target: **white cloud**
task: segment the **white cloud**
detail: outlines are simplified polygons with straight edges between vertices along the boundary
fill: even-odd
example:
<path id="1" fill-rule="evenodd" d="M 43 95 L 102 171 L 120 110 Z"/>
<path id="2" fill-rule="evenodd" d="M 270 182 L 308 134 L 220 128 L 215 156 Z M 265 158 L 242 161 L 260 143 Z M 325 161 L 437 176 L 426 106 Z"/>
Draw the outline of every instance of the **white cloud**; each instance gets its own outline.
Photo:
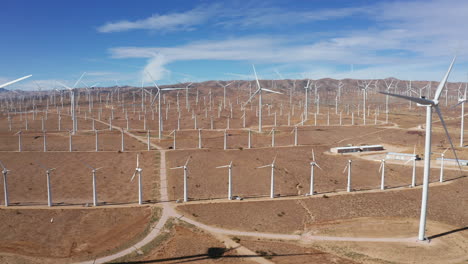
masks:
<path id="1" fill-rule="evenodd" d="M 365 8 L 347 8 L 325 9 L 310 11 L 299 10 L 295 11 L 286 11 L 280 8 L 262 7 L 241 5 L 243 6 L 222 6 L 218 4 L 202 5 L 184 12 L 176 12 L 165 14 L 154 14 L 149 17 L 132 21 L 125 20 L 114 22 L 109 22 L 97 28 L 98 32 L 106 33 L 127 31 L 134 30 L 149 30 L 166 32 L 173 31 L 180 31 L 193 30 L 202 25 L 207 24 L 211 26 L 244 28 L 253 27 L 270 27 L 272 26 L 301 24 L 311 22 L 322 21 L 347 17 L 358 14 L 366 14 L 370 11 Z"/>
<path id="2" fill-rule="evenodd" d="M 173 13 L 165 16 L 184 15 L 185 19 L 181 19 L 179 24 L 167 23 L 167 30 L 186 30 L 209 22 L 213 26 L 220 26 L 230 29 L 235 27 L 255 29 L 261 27 L 296 24 L 340 19 L 358 15 L 369 21 L 369 25 L 351 30 L 334 32 L 329 35 L 314 31 L 290 36 L 284 35 L 244 35 L 222 39 L 194 41 L 179 45 L 167 47 L 160 46 L 152 47 L 116 47 L 110 49 L 111 57 L 116 58 L 147 58 L 149 63 L 144 68 L 159 79 L 170 75 L 167 65 L 177 61 L 212 60 L 245 61 L 255 63 L 271 63 L 287 65 L 299 65 L 307 73 L 313 76 L 342 78 L 349 76 L 349 71 L 338 68 L 351 64 L 356 65 L 355 78 L 381 78 L 392 76 L 401 78 L 437 80 L 445 70 L 446 65 L 456 50 L 466 54 L 463 48 L 468 42 L 468 35 L 464 34 L 465 30 L 465 15 L 468 11 L 468 2 L 456 0 L 438 0 L 426 1 L 409 1 L 387 2 L 354 8 L 344 8 L 315 10 L 285 11 L 278 8 L 254 7 L 249 6 L 237 9 L 221 7 L 217 5 L 207 6 L 203 9 L 199 7 L 182 13 Z M 123 29 L 132 29 L 141 28 L 157 30 L 164 30 L 164 23 L 153 23 L 148 21 L 159 21 L 160 15 L 156 19 L 145 19 L 133 22 L 132 26 Z M 188 19 L 197 12 L 203 12 L 212 15 L 205 19 Z M 466 75 L 455 72 L 451 79 L 465 79 Z M 466 58 L 460 58 L 458 62 L 466 62 Z M 320 65 L 311 69 L 310 65 Z M 270 77 L 276 78 L 274 71 Z M 314 34 L 321 37 L 313 38 Z M 169 18 L 163 21 L 173 21 Z"/>
<path id="3" fill-rule="evenodd" d="M 209 7 L 201 6 L 194 9 L 184 12 L 164 14 L 165 15 L 154 14 L 150 17 L 143 19 L 132 21 L 125 20 L 116 22 L 109 22 L 104 25 L 97 28 L 98 31 L 104 33 L 117 32 L 141 29 L 148 30 L 158 30 L 166 32 L 170 31 L 191 30 L 195 26 L 200 24 L 206 21 L 216 6 Z"/>

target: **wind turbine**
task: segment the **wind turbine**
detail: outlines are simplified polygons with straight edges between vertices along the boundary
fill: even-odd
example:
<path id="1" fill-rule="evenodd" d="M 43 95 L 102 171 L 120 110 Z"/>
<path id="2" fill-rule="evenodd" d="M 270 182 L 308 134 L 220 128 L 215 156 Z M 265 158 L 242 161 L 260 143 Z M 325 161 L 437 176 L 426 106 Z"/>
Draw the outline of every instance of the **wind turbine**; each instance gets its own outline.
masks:
<path id="1" fill-rule="evenodd" d="M 231 200 L 232 200 L 232 162 L 231 160 L 230 164 L 222 166 L 215 167 L 218 168 L 228 168 L 228 199 Z"/>
<path id="2" fill-rule="evenodd" d="M 72 130 L 72 134 L 75 135 L 77 130 L 77 122 L 75 104 L 75 92 L 77 84 L 78 84 L 86 73 L 85 71 L 81 76 L 75 83 L 73 87 L 71 88 L 68 86 L 59 82 L 56 82 L 59 84 L 70 91 L 71 109 L 72 122 L 73 124 Z"/>
<path id="3" fill-rule="evenodd" d="M 142 174 L 142 168 L 140 168 L 139 163 L 139 154 L 137 154 L 137 158 L 135 171 L 130 181 L 132 182 L 137 173 L 138 175 L 138 194 L 139 204 L 142 205 L 142 178 L 141 180 Z"/>
<path id="4" fill-rule="evenodd" d="M 310 85 L 310 81 L 308 78 L 306 86 L 304 87 L 305 91 L 305 97 L 304 110 L 304 114 L 305 120 L 308 120 L 308 111 L 309 109 L 308 104 L 309 106 L 308 101 L 309 103 L 308 96 L 308 92 L 311 88 Z"/>
<path id="5" fill-rule="evenodd" d="M 184 165 L 182 166 L 171 168 L 172 169 L 181 169 L 181 167 L 184 171 L 184 202 L 188 202 L 188 193 L 187 176 L 187 167 L 190 157 L 189 157 Z"/>
<path id="6" fill-rule="evenodd" d="M 233 83 L 235 82 L 231 82 L 225 85 L 224 85 L 218 81 L 217 82 L 218 84 L 223 87 L 224 92 L 223 95 L 223 108 L 227 107 L 226 106 L 226 87 L 227 87 Z"/>
<path id="7" fill-rule="evenodd" d="M 351 192 L 351 169 L 352 161 L 350 160 L 348 160 L 348 162 L 343 171 L 343 173 L 345 173 L 347 169 L 348 174 L 347 172 L 347 192 Z"/>
<path id="8" fill-rule="evenodd" d="M 258 79 L 254 65 L 252 65 L 255 76 L 258 89 L 252 95 L 246 102 L 244 105 L 244 108 L 257 94 L 259 95 L 258 114 L 259 122 L 258 120 L 259 126 L 258 131 L 261 132 L 262 132 L 262 91 L 264 91 L 272 93 L 282 94 L 282 93 L 261 87 Z"/>
<path id="9" fill-rule="evenodd" d="M 381 172 L 381 185 L 380 189 L 383 190 L 385 189 L 385 159 L 382 159 L 381 162 L 379 169 L 379 172 Z"/>
<path id="10" fill-rule="evenodd" d="M 55 168 L 48 168 L 40 163 L 38 161 L 38 165 L 42 168 L 46 170 L 47 186 L 48 204 L 49 208 L 50 207 L 53 205 L 52 202 L 51 185 L 50 180 L 50 175 L 53 170 L 55 170 Z"/>
<path id="11" fill-rule="evenodd" d="M 92 178 L 93 196 L 93 204 L 94 206 L 98 206 L 97 190 L 96 185 L 96 172 L 101 169 L 102 169 L 102 167 L 98 168 L 95 168 L 89 165 L 84 162 L 82 162 L 84 165 L 92 170 Z"/>
<path id="12" fill-rule="evenodd" d="M 182 90 L 186 88 L 159 88 L 159 87 L 155 82 L 150 74 L 151 73 L 146 72 L 152 81 L 154 85 L 157 89 L 157 93 L 156 94 L 153 98 L 152 100 L 151 107 L 153 106 L 156 101 L 156 98 L 158 98 L 158 125 L 159 139 L 163 138 L 162 137 L 162 126 L 161 107 L 161 95 L 162 91 L 178 90 Z M 188 91 L 188 87 L 187 85 L 187 89 Z"/>
<path id="13" fill-rule="evenodd" d="M 449 148 L 445 149 L 442 153 L 438 153 L 441 155 L 441 159 L 440 174 L 439 181 L 442 182 L 444 181 L 444 168 L 445 154 L 446 152 Z"/>
<path id="14" fill-rule="evenodd" d="M 414 147 L 413 157 L 412 157 L 404 164 L 410 163 L 408 162 L 413 161 L 412 176 L 412 180 L 411 187 L 415 187 L 416 183 L 416 152 L 416 144 Z"/>
<path id="15" fill-rule="evenodd" d="M 363 89 L 363 122 L 365 126 L 366 124 L 366 103 L 368 90 L 370 86 L 372 83 L 372 81 L 368 82 L 366 81 L 361 85 L 363 86 L 362 91 Z"/>
<path id="16" fill-rule="evenodd" d="M 459 96 L 461 95 L 459 93 L 458 104 L 456 105 L 460 105 L 461 103 L 461 115 L 460 119 L 461 119 L 460 138 L 460 147 L 463 147 L 464 145 L 464 112 L 465 102 L 467 102 L 467 98 L 466 93 L 467 95 L 468 82 L 465 86 L 465 88 L 463 96 Z"/>
<path id="17" fill-rule="evenodd" d="M 312 161 L 310 163 L 311 168 L 310 181 L 310 190 L 308 195 L 314 195 L 314 167 L 318 167 L 321 171 L 322 170 L 320 166 L 318 164 L 315 159 L 315 154 L 313 148 L 312 151 Z"/>
<path id="18" fill-rule="evenodd" d="M 274 181 L 274 175 L 275 167 L 276 155 L 272 163 L 262 166 L 256 167 L 256 169 L 268 167 L 271 167 L 271 175 L 270 192 L 270 198 L 274 198 L 274 186 L 275 188 Z"/>
<path id="19" fill-rule="evenodd" d="M 4 203 L 7 208 L 9 205 L 8 189 L 7 182 L 7 178 L 8 172 L 10 172 L 11 171 L 7 169 L 1 161 L 0 160 L 0 165 L 2 168 L 3 179 L 4 195 Z"/>
<path id="20" fill-rule="evenodd" d="M 455 55 L 445 75 L 438 86 L 433 99 L 431 100 L 424 98 L 414 97 L 396 94 L 381 92 L 380 93 L 396 97 L 415 102 L 420 106 L 426 107 L 426 132 L 425 143 L 424 166 L 423 186 L 421 210 L 418 239 L 422 241 L 426 240 L 425 234 L 427 210 L 430 169 L 431 146 L 432 132 L 432 109 L 434 108 L 438 115 L 450 144 L 458 164 L 458 157 L 453 146 L 452 141 L 449 134 L 442 115 L 439 108 L 439 99 L 454 64 L 456 57 Z M 461 171 L 461 168 L 459 164 L 458 165 Z"/>

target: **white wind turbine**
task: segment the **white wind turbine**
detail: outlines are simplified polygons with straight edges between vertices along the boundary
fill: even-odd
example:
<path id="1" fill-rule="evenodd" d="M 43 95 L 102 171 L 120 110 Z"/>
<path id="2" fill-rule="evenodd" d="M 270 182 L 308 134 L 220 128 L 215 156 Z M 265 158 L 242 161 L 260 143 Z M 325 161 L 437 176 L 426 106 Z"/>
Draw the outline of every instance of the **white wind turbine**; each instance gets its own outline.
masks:
<path id="1" fill-rule="evenodd" d="M 370 86 L 372 83 L 372 81 L 366 82 L 368 81 L 364 81 L 362 85 L 363 86 L 362 91 L 363 89 L 363 124 L 366 125 L 366 103 L 368 90 Z"/>
<path id="2" fill-rule="evenodd" d="M 139 163 L 139 154 L 137 154 L 137 158 L 135 171 L 130 181 L 132 182 L 133 181 L 135 176 L 138 174 L 138 197 L 139 203 L 141 206 L 143 202 L 142 199 L 142 168 L 140 168 Z"/>
<path id="3" fill-rule="evenodd" d="M 0 160 L 0 165 L 2 168 L 3 179 L 4 195 L 4 204 L 7 208 L 9 205 L 9 200 L 8 191 L 7 178 L 8 172 L 10 172 L 11 171 L 7 169 L 1 161 Z"/>
<path id="4" fill-rule="evenodd" d="M 249 103 L 257 94 L 259 95 L 258 114 L 259 121 L 258 122 L 259 126 L 258 131 L 261 132 L 262 132 L 262 91 L 264 91 L 272 93 L 282 94 L 282 93 L 261 87 L 258 79 L 254 65 L 252 65 L 255 76 L 258 89 L 253 93 L 249 99 L 245 102 L 243 107 Z"/>
<path id="5" fill-rule="evenodd" d="M 228 199 L 231 200 L 232 200 L 232 162 L 231 160 L 230 164 L 222 166 L 215 167 L 218 168 L 228 168 Z"/>
<path id="6" fill-rule="evenodd" d="M 68 86 L 59 82 L 56 82 L 59 84 L 70 91 L 70 93 L 71 107 L 70 105 L 72 120 L 73 125 L 72 128 L 72 134 L 75 135 L 77 130 L 77 123 L 75 101 L 76 98 L 75 97 L 76 87 L 86 73 L 85 71 L 81 76 L 75 83 L 73 87 L 71 88 Z"/>
<path id="7" fill-rule="evenodd" d="M 187 180 L 188 176 L 188 169 L 187 167 L 190 157 L 189 157 L 184 165 L 182 166 L 171 168 L 172 169 L 181 169 L 181 167 L 184 171 L 184 199 L 183 197 L 184 202 L 188 202 L 188 184 Z"/>
<path id="8" fill-rule="evenodd" d="M 444 168 L 445 154 L 449 148 L 445 149 L 442 153 L 437 153 L 441 155 L 441 159 L 440 174 L 439 181 L 442 182 L 444 181 Z M 434 151 L 433 154 L 435 154 Z"/>
<path id="9" fill-rule="evenodd" d="M 92 170 L 92 178 L 93 196 L 93 204 L 94 206 L 98 206 L 98 198 L 97 194 L 96 179 L 96 172 L 101 169 L 102 169 L 102 167 L 98 168 L 95 168 L 83 162 L 82 162 L 84 165 Z"/>
<path id="10" fill-rule="evenodd" d="M 231 82 L 225 85 L 224 85 L 218 81 L 217 82 L 218 84 L 223 87 L 223 108 L 227 107 L 226 106 L 226 87 L 227 87 L 233 83 L 235 82 Z"/>
<path id="11" fill-rule="evenodd" d="M 274 190 L 275 186 L 274 175 L 275 167 L 276 155 L 272 162 L 273 163 L 262 166 L 256 167 L 256 169 L 268 167 L 272 168 L 271 169 L 271 174 L 270 191 L 270 198 L 274 198 Z"/>
<path id="12" fill-rule="evenodd" d="M 310 163 L 311 170 L 310 179 L 310 190 L 308 195 L 314 195 L 314 167 L 318 167 L 321 171 L 322 170 L 320 166 L 318 164 L 315 159 L 315 154 L 313 148 L 312 151 L 312 161 Z"/>
<path id="13" fill-rule="evenodd" d="M 427 210 L 430 168 L 431 147 L 432 131 L 432 109 L 434 109 L 438 115 L 455 156 L 458 164 L 458 158 L 454 148 L 442 115 L 439 108 L 439 99 L 443 89 L 444 88 L 456 58 L 454 57 L 445 75 L 439 84 L 435 94 L 433 100 L 422 98 L 382 92 L 381 93 L 415 102 L 420 106 L 426 107 L 426 127 L 425 125 L 426 132 L 425 143 L 424 166 L 423 187 L 420 221 L 418 239 L 422 241 L 426 239 L 425 235 L 426 221 Z M 461 168 L 459 164 L 458 165 L 461 171 Z"/>
<path id="14" fill-rule="evenodd" d="M 465 88 L 463 96 L 462 95 L 461 97 L 459 92 L 458 102 L 457 106 L 461 104 L 461 115 L 460 119 L 461 119 L 460 138 L 460 147 L 463 147 L 464 145 L 464 112 L 465 102 L 467 102 L 467 98 L 466 94 L 467 94 L 468 83 L 466 83 L 465 86 Z"/>
<path id="15" fill-rule="evenodd" d="M 42 168 L 46 170 L 47 188 L 48 201 L 48 205 L 50 208 L 53 204 L 52 203 L 52 196 L 51 189 L 50 176 L 51 172 L 55 170 L 55 168 L 48 168 L 40 163 L 38 161 L 38 165 Z"/>
<path id="16" fill-rule="evenodd" d="M 381 185 L 380 189 L 383 190 L 385 189 L 385 159 L 380 160 L 381 164 L 380 162 L 379 172 L 381 173 Z"/>
<path id="17" fill-rule="evenodd" d="M 308 120 L 309 100 L 308 92 L 311 88 L 310 85 L 310 81 L 308 78 L 306 86 L 304 87 L 305 91 L 305 95 L 304 110 L 304 121 Z"/>
<path id="18" fill-rule="evenodd" d="M 350 160 L 348 160 L 348 162 L 343 171 L 343 173 L 345 173 L 347 169 L 347 192 L 351 192 L 351 169 L 352 161 Z"/>
<path id="19" fill-rule="evenodd" d="M 186 89 L 186 88 L 159 88 L 159 87 L 155 82 L 152 77 L 148 72 L 146 72 L 150 78 L 154 85 L 157 89 L 157 93 L 156 94 L 153 98 L 152 100 L 151 107 L 153 106 L 156 101 L 156 98 L 158 98 L 158 127 L 159 139 L 163 138 L 162 137 L 162 125 L 161 106 L 161 93 L 164 91 L 177 90 L 181 90 Z M 188 90 L 188 86 L 187 86 L 187 90 Z"/>
<path id="20" fill-rule="evenodd" d="M 412 180 L 411 187 L 415 187 L 416 183 L 416 162 L 417 158 L 416 153 L 416 146 L 415 144 L 414 149 L 413 156 L 406 161 L 405 164 L 410 163 L 408 162 L 413 161 L 412 176 Z"/>

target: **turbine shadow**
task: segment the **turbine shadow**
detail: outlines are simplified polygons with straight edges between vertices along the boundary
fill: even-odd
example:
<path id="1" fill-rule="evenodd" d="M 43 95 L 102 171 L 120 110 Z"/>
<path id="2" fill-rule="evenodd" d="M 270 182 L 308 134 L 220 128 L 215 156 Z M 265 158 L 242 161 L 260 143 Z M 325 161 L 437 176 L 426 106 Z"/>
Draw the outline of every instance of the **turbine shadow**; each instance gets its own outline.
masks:
<path id="1" fill-rule="evenodd" d="M 212 247 L 207 249 L 207 253 L 203 254 L 199 254 L 186 256 L 176 257 L 160 259 L 146 260 L 138 261 L 116 262 L 111 262 L 114 264 L 135 264 L 158 263 L 168 262 L 175 263 L 179 263 L 198 262 L 204 260 L 211 259 L 232 258 L 236 259 L 237 258 L 241 258 L 264 257 L 269 258 L 273 257 L 296 256 L 311 255 L 315 255 L 311 253 L 297 254 L 267 254 L 265 251 L 258 255 L 223 255 L 228 252 L 237 249 L 232 247 L 231 249 L 216 247 Z M 318 254 L 324 254 L 322 253 L 315 253 Z"/>
<path id="2" fill-rule="evenodd" d="M 455 233 L 464 231 L 468 230 L 468 226 L 460 228 L 445 232 L 434 235 L 433 235 L 427 238 L 430 240 L 441 237 Z"/>

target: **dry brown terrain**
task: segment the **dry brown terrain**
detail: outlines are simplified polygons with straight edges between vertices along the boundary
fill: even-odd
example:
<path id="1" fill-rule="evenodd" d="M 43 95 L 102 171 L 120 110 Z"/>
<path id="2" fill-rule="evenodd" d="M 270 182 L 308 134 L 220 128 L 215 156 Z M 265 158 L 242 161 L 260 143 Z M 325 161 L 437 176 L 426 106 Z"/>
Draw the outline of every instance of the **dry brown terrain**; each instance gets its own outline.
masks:
<path id="1" fill-rule="evenodd" d="M 264 94 L 263 133 L 257 133 L 256 101 L 246 107 L 246 128 L 252 128 L 252 149 L 247 149 L 247 129 L 243 128 L 241 102 L 249 93 L 246 83 L 228 91 L 227 106 L 222 106 L 222 90 L 213 82 L 203 83 L 198 104 L 191 89 L 190 110 L 185 106 L 185 91 L 180 93 L 180 129 L 177 133 L 177 147 L 166 153 L 166 168 L 182 166 L 190 156 L 188 180 L 190 203 L 176 204 L 172 202 L 183 197 L 183 170 L 167 170 L 169 203 L 186 216 L 202 223 L 228 229 L 276 233 L 359 238 L 399 238 L 416 237 L 421 201 L 421 188 L 407 188 L 411 181 L 411 165 L 388 161 L 386 168 L 386 192 L 377 191 L 380 185 L 379 161 L 387 151 L 413 152 L 414 145 L 419 156 L 424 152 L 424 131 L 417 127 L 424 122 L 424 109 L 396 99 L 390 99 L 390 124 L 385 124 L 384 96 L 370 92 L 367 126 L 363 126 L 361 97 L 352 81 L 347 79 L 340 108 L 343 126 L 339 126 L 339 115 L 335 113 L 335 88 L 327 78 L 320 92 L 321 104 L 316 127 L 314 119 L 315 105 L 311 102 L 308 122 L 298 128 L 298 146 L 294 148 L 293 126 L 301 121 L 303 97 L 298 88 L 293 97 L 294 109 L 290 107 L 287 81 L 278 82 L 278 87 L 285 95 Z M 157 112 L 149 107 L 151 99 L 146 97 L 146 109 L 142 110 L 139 89 L 124 89 L 125 101 L 106 101 L 104 92 L 101 104 L 96 96 L 92 111 L 88 112 L 86 97 L 82 95 L 78 112 L 78 132 L 73 138 L 73 152 L 68 152 L 68 130 L 73 127 L 69 114 L 69 99 L 65 98 L 64 107 L 50 105 L 45 126 L 48 152 L 43 152 L 42 120 L 45 100 L 36 106 L 39 111 L 34 119 L 31 112 L 27 113 L 28 131 L 24 130 L 26 114 L 15 113 L 25 106 L 11 110 L 12 126 L 10 131 L 6 113 L 0 113 L 0 159 L 11 171 L 8 175 L 11 208 L 0 211 L 0 263 L 64 263 L 94 259 L 129 247 L 141 239 L 152 219 L 151 210 L 160 200 L 160 153 L 154 149 L 148 153 L 146 145 L 126 133 L 125 138 L 126 152 L 119 153 L 121 136 L 119 129 L 109 130 L 109 117 L 113 114 L 112 125 L 126 129 L 128 114 L 130 133 L 145 141 L 147 130 L 151 131 L 151 142 L 165 149 L 173 148 L 173 138 L 168 134 L 177 127 L 177 105 L 176 92 L 167 93 L 162 108 L 164 127 L 162 140 L 158 139 Z M 302 241 L 298 242 L 273 241 L 250 237 L 239 237 L 241 245 L 275 263 L 463 263 L 467 254 L 468 178 L 448 166 L 445 171 L 446 183 L 430 185 L 427 235 L 433 238 L 430 244 L 375 242 Z M 129 260 L 135 263 L 176 263 L 185 262 L 208 263 L 253 263 L 256 255 L 238 255 L 235 250 L 226 249 L 226 241 L 215 235 L 186 225 L 175 225 L 159 242 L 144 255 Z M 441 106 L 460 158 L 468 160 L 468 151 L 458 146 L 460 109 Z M 349 145 L 384 144 L 387 150 L 383 152 L 358 155 L 331 155 L 329 148 Z M 439 121 L 434 114 L 432 150 L 434 159 L 449 146 Z M 137 207 L 137 181 L 130 182 L 138 152 L 143 170 L 143 200 L 151 202 L 149 206 Z M 97 173 L 98 200 L 111 206 L 92 208 L 79 207 L 92 202 L 91 170 L 79 161 L 104 168 Z M 56 168 L 51 177 L 53 202 L 63 207 L 45 208 L 47 198 L 45 172 L 37 162 Z M 233 160 L 233 194 L 247 198 L 243 201 L 227 201 L 227 169 L 215 169 Z M 313 148 L 320 168 L 315 170 L 315 197 L 303 197 L 309 188 L 311 152 Z M 272 162 L 276 155 L 275 193 L 283 197 L 275 200 L 267 198 L 270 188 L 270 168 L 254 169 Z M 345 194 L 346 176 L 342 171 L 348 159 L 353 160 L 352 175 L 352 189 L 359 192 Z M 101 122 L 95 121 L 95 128 L 99 130 L 99 152 L 95 152 L 95 138 L 90 117 L 97 119 L 102 108 Z M 230 114 L 230 103 L 233 110 L 228 129 L 227 150 L 223 150 L 223 136 Z M 439 166 L 433 162 L 430 181 L 437 182 L 439 178 Z M 417 185 L 422 184 L 422 161 L 417 161 Z M 274 124 L 274 112 L 276 116 L 275 148 L 271 147 L 271 128 Z M 18 152 L 18 136 L 13 134 L 22 129 L 23 152 Z M 202 149 L 198 150 L 198 134 L 193 116 L 202 132 Z M 213 89 L 213 105 L 209 108 L 208 89 Z M 61 128 L 59 132 L 57 110 L 62 112 Z M 31 102 L 27 99 L 23 101 L 30 112 Z M 132 90 L 137 91 L 137 99 L 132 102 Z M 446 158 L 453 158 L 453 154 L 447 151 Z M 374 113 L 379 114 L 374 126 Z M 288 127 L 288 113 L 292 119 Z M 355 125 L 351 126 L 352 112 Z M 146 111 L 146 128 L 143 120 Z M 212 118 L 214 130 L 210 130 Z M 423 82 L 414 82 L 415 87 Z M 450 99 L 449 106 L 456 100 Z"/>
<path id="2" fill-rule="evenodd" d="M 68 263 L 91 258 L 101 255 L 105 255 L 119 248 L 124 247 L 139 239 L 150 221 L 152 208 L 147 207 L 124 207 L 120 208 L 80 209 L 0 209 L 0 235 L 0 263 Z"/>
<path id="3" fill-rule="evenodd" d="M 68 205 L 92 203 L 92 174 L 91 169 L 85 166 L 83 162 L 95 168 L 103 167 L 96 174 L 96 186 L 98 197 L 98 202 L 110 204 L 133 203 L 138 201 L 138 187 L 137 180 L 130 181 L 136 167 L 136 152 L 125 152 L 121 153 L 115 152 L 48 152 L 44 153 L 30 152 L 0 152 L 0 159 L 11 171 L 8 175 L 9 198 L 12 204 L 27 205 L 47 205 L 46 171 L 38 165 L 40 163 L 49 168 L 56 168 L 51 174 L 52 203 Z M 159 160 L 157 152 L 139 152 L 141 165 L 144 169 L 142 173 L 143 189 L 143 200 L 157 200 L 159 194 L 155 189 L 158 185 L 156 173 L 159 168 Z M 0 185 L 3 191 L 3 180 Z"/>

